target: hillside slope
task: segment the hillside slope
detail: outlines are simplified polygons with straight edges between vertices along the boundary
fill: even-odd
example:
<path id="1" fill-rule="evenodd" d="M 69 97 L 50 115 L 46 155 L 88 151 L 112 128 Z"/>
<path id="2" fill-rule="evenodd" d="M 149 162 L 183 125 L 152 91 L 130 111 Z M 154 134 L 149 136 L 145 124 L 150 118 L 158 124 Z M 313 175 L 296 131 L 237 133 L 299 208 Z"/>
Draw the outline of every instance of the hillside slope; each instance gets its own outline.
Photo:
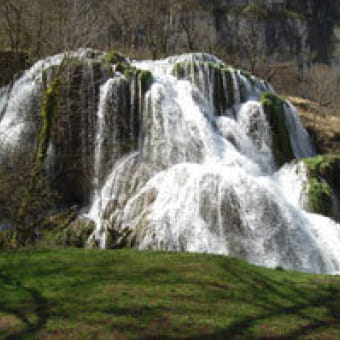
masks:
<path id="1" fill-rule="evenodd" d="M 340 339 L 340 277 L 317 276 L 279 270 L 269 270 L 253 266 L 241 261 L 221 256 L 150 252 L 139 252 L 132 250 L 113 251 L 81 250 L 51 250 L 4 252 L 0 258 L 0 339 L 7 339 L 275 339 Z"/>

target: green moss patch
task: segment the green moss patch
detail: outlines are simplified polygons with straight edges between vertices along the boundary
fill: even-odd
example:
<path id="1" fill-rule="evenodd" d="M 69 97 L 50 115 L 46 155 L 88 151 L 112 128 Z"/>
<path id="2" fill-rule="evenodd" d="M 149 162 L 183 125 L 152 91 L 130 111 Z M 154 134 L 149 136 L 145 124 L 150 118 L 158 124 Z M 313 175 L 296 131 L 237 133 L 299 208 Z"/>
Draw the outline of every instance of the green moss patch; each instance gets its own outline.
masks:
<path id="1" fill-rule="evenodd" d="M 77 211 L 71 208 L 71 209 L 50 216 L 41 223 L 39 230 L 39 237 L 36 244 L 40 247 L 72 247 L 81 248 L 85 247 L 90 236 L 93 232 L 95 228 L 95 223 L 90 220 L 83 218 L 77 218 Z"/>
<path id="2" fill-rule="evenodd" d="M 138 83 L 142 91 L 142 94 L 145 94 L 150 87 L 152 83 L 152 73 L 146 70 L 137 69 L 137 68 L 128 63 L 122 62 L 123 63 L 118 63 L 115 70 L 118 72 L 122 73 L 126 79 L 130 81 L 132 78 L 136 77 Z"/>
<path id="3" fill-rule="evenodd" d="M 121 54 L 119 52 L 113 51 L 108 51 L 104 56 L 104 58 L 103 58 L 106 63 L 113 64 L 123 63 L 127 63 L 127 59 Z"/>
<path id="4" fill-rule="evenodd" d="M 183 62 L 175 64 L 172 73 L 176 78 L 189 80 L 203 90 L 202 86 L 204 86 L 199 76 L 199 70 L 203 68 L 206 70 L 205 74 L 208 74 L 210 79 L 207 81 L 212 81 L 214 84 L 213 103 L 217 113 L 222 113 L 234 104 L 234 85 L 231 73 L 232 71 L 228 65 L 209 62 Z M 226 83 L 227 89 L 224 88 Z"/>
<path id="5" fill-rule="evenodd" d="M 332 195 L 336 195 L 339 199 L 340 187 L 340 180 L 339 176 L 340 172 L 340 157 L 333 155 L 320 155 L 315 157 L 306 159 L 304 161 L 307 167 L 307 171 L 309 188 L 309 198 L 311 211 L 331 217 L 333 217 L 333 211 L 334 211 Z"/>
<path id="6" fill-rule="evenodd" d="M 35 164 L 36 170 L 40 170 L 42 168 L 47 152 L 50 140 L 52 130 L 53 122 L 58 112 L 59 106 L 59 101 L 61 85 L 61 79 L 57 76 L 52 82 L 48 88 L 44 90 L 43 97 L 43 102 L 40 114 L 41 118 L 41 125 L 38 140 L 38 144 L 36 156 L 36 162 Z"/>
<path id="7" fill-rule="evenodd" d="M 253 2 L 251 2 L 243 8 L 241 14 L 249 16 L 250 15 L 257 15 L 255 16 L 266 18 L 268 15 L 268 11 L 266 8 L 266 7 L 260 5 Z"/>
<path id="8" fill-rule="evenodd" d="M 285 101 L 274 93 L 266 92 L 261 95 L 261 102 L 263 106 L 267 119 L 270 125 L 272 131 L 273 151 L 275 159 L 279 166 L 281 166 L 285 163 L 295 158 L 294 155 L 285 119 L 284 105 L 286 105 Z"/>

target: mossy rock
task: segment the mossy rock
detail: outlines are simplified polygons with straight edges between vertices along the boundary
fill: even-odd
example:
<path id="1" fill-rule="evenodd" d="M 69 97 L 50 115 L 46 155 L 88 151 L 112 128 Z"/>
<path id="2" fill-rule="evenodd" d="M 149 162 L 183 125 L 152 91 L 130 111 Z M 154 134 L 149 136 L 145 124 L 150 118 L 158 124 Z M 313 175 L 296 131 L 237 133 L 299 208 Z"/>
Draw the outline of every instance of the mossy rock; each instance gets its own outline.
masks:
<path id="1" fill-rule="evenodd" d="M 178 79 L 181 79 L 185 77 L 186 76 L 186 72 L 185 65 L 184 63 L 176 63 L 174 67 L 172 72 L 174 76 Z"/>
<path id="2" fill-rule="evenodd" d="M 133 232 L 128 226 L 119 230 L 115 228 L 110 229 L 107 231 L 106 248 L 111 249 L 132 248 L 135 245 L 133 239 L 134 232 Z"/>
<path id="3" fill-rule="evenodd" d="M 171 73 L 178 79 L 186 79 L 190 81 L 200 88 L 201 92 L 203 89 L 203 85 L 199 75 L 199 70 L 203 68 L 208 70 L 204 74 L 209 74 L 212 78 L 207 81 L 213 81 L 213 86 L 214 90 L 213 97 L 213 103 L 216 113 L 223 113 L 226 109 L 231 107 L 234 103 L 234 85 L 231 73 L 231 69 L 227 65 L 218 63 L 208 62 L 181 62 L 175 64 Z M 224 88 L 224 80 L 226 84 L 227 89 Z"/>
<path id="4" fill-rule="evenodd" d="M 115 71 L 120 73 L 124 75 L 125 78 L 129 81 L 131 81 L 135 76 L 136 78 L 141 90 L 141 93 L 144 94 L 147 92 L 150 87 L 152 83 L 152 74 L 150 71 L 144 70 L 139 69 L 126 62 L 119 62 L 116 66 Z"/>
<path id="5" fill-rule="evenodd" d="M 264 6 L 251 2 L 242 9 L 241 14 L 247 16 L 255 16 L 259 18 L 265 18 L 268 16 L 268 12 L 266 8 Z"/>
<path id="6" fill-rule="evenodd" d="M 86 247 L 88 239 L 95 229 L 95 223 L 88 219 L 82 218 L 75 221 L 65 230 L 63 234 L 61 234 L 59 240 L 61 244 L 67 247 L 72 247 L 81 248 Z"/>
<path id="7" fill-rule="evenodd" d="M 110 64 L 127 63 L 128 65 L 128 62 L 126 58 L 121 54 L 119 52 L 115 51 L 111 50 L 113 51 L 108 51 L 104 56 L 104 58 L 103 58 L 105 62 Z"/>
<path id="8" fill-rule="evenodd" d="M 40 170 L 44 163 L 46 157 L 47 151 L 50 141 L 53 125 L 59 110 L 59 104 L 60 92 L 61 80 L 58 76 L 57 78 L 53 80 L 49 87 L 44 91 L 43 98 L 43 102 L 40 114 L 41 120 L 41 125 L 38 140 L 38 144 L 36 156 L 36 165 L 35 163 L 36 170 Z"/>
<path id="9" fill-rule="evenodd" d="M 76 207 L 63 211 L 51 214 L 44 219 L 40 224 L 39 229 L 39 237 L 37 241 L 38 246 L 45 246 L 49 247 L 54 246 L 59 246 L 63 245 L 57 241 L 59 238 L 59 234 L 63 233 L 64 229 L 65 231 L 75 219 L 77 215 L 77 211 Z"/>
<path id="10" fill-rule="evenodd" d="M 284 100 L 275 94 L 270 92 L 266 92 L 261 95 L 261 101 L 267 120 L 268 121 L 272 131 L 272 144 L 274 156 L 277 163 L 280 166 L 294 159 L 295 158 L 286 123 L 285 113 L 284 109 L 284 105 L 287 105 Z"/>
<path id="11" fill-rule="evenodd" d="M 115 71 L 120 73 L 122 74 L 129 80 L 134 76 L 137 70 L 137 69 L 130 64 L 126 62 L 118 62 L 116 66 Z"/>
<path id="12" fill-rule="evenodd" d="M 81 248 L 85 247 L 90 236 L 93 232 L 95 228 L 95 223 L 91 220 L 84 218 L 77 218 L 77 211 L 74 207 L 69 210 L 55 214 L 45 219 L 41 225 L 39 230 L 40 238 L 37 245 L 51 247 L 72 247 Z"/>
<path id="13" fill-rule="evenodd" d="M 100 86 L 113 74 L 112 69 L 109 73 L 103 60 L 80 58 L 73 57 L 64 59 L 61 71 L 56 67 L 45 72 L 48 76 L 49 84 L 48 90 L 55 94 L 55 109 L 50 121 L 46 121 L 50 127 L 50 133 L 43 133 L 41 128 L 41 137 L 45 136 L 46 138 L 39 138 L 43 147 L 41 155 L 42 161 L 46 155 L 46 146 L 53 146 L 54 154 L 53 162 L 50 162 L 52 169 L 51 183 L 60 195 L 60 201 L 67 206 L 76 204 L 83 205 L 89 204 L 90 193 L 92 184 L 91 180 L 92 164 L 94 159 L 96 118 L 96 112 L 99 102 Z M 60 83 L 60 87 L 52 86 L 57 76 Z M 53 97 L 48 98 L 51 107 Z M 47 90 L 43 94 L 46 99 Z M 89 138 L 84 138 L 85 134 Z M 42 143 L 44 139 L 46 143 Z"/>
<path id="14" fill-rule="evenodd" d="M 309 208 L 312 212 L 324 215 L 335 219 L 334 210 L 340 207 L 334 207 L 334 196 L 340 203 L 340 176 L 339 178 L 340 170 L 340 157 L 333 155 L 321 155 L 303 160 L 307 167 L 308 185 Z"/>
<path id="15" fill-rule="evenodd" d="M 140 85 L 142 93 L 144 94 L 147 92 L 151 85 L 153 80 L 152 73 L 146 70 L 138 70 L 137 72 L 137 76 L 138 82 Z"/>

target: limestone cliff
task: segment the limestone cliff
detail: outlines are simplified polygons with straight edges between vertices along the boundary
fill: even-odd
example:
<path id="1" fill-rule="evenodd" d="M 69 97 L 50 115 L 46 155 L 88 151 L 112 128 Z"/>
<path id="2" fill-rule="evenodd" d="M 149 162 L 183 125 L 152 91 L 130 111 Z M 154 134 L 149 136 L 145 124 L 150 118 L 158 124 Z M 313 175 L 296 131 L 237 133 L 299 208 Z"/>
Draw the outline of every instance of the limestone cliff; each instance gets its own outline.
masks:
<path id="1" fill-rule="evenodd" d="M 249 20 L 246 14 L 254 11 L 258 20 L 258 39 L 264 52 L 268 54 L 275 54 L 285 59 L 298 58 L 301 63 L 309 59 L 324 62 L 339 62 L 338 52 L 340 47 L 339 36 L 340 0 L 308 0 L 304 1 L 298 0 L 260 0 L 256 1 L 242 0 L 215 0 L 212 23 L 214 22 L 216 32 L 229 47 L 237 50 L 247 36 L 247 27 Z"/>

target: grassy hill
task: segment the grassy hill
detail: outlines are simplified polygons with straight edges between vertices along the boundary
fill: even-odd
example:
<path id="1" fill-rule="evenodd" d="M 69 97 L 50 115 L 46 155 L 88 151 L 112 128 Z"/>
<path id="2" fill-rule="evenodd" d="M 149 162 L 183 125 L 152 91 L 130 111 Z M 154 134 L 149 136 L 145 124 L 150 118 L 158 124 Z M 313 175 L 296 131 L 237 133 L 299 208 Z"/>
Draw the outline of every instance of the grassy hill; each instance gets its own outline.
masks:
<path id="1" fill-rule="evenodd" d="M 65 249 L 61 250 L 31 250 L 0 252 L 0 339 L 340 339 L 340 277 L 318 276 L 280 270 L 270 270 L 250 265 L 242 261 L 221 256 L 150 252 L 138 252 L 134 250 L 109 251 Z"/>

